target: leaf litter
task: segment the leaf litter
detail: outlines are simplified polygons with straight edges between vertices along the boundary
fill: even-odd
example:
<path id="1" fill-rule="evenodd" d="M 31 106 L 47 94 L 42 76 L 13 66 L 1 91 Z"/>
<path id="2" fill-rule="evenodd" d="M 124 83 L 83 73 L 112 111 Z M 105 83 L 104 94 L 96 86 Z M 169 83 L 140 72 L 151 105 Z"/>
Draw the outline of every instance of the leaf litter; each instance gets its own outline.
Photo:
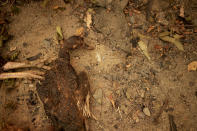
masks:
<path id="1" fill-rule="evenodd" d="M 150 56 L 149 56 L 147 44 L 145 44 L 141 39 L 138 43 L 139 46 L 144 55 L 150 60 L 151 60 Z"/>
<path id="2" fill-rule="evenodd" d="M 57 26 L 56 28 L 57 34 L 57 38 L 59 41 L 63 40 L 64 36 L 63 38 L 62 30 L 60 26 Z"/>
<path id="3" fill-rule="evenodd" d="M 182 44 L 179 40 L 181 37 L 181 36 L 176 34 L 174 35 L 172 36 L 174 37 L 167 36 L 170 35 L 170 32 L 166 31 L 167 32 L 163 32 L 159 34 L 159 38 L 164 41 L 174 44 L 179 50 L 184 51 L 184 48 Z"/>
<path id="4" fill-rule="evenodd" d="M 189 64 L 188 65 L 188 71 L 196 71 L 197 69 L 197 61 L 194 61 Z"/>
<path id="5" fill-rule="evenodd" d="M 146 107 L 143 109 L 144 114 L 148 116 L 151 116 L 150 110 Z"/>

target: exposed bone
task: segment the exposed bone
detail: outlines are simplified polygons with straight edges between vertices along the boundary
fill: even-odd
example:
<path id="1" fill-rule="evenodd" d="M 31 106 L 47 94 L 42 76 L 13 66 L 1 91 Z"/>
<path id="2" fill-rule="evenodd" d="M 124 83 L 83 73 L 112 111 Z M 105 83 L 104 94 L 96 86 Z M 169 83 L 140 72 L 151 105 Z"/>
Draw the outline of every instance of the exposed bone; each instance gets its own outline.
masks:
<path id="1" fill-rule="evenodd" d="M 46 70 L 50 70 L 51 68 L 52 67 L 41 65 L 37 65 L 34 67 L 41 68 L 42 68 Z"/>
<path id="2" fill-rule="evenodd" d="M 34 74 L 37 75 L 44 75 L 45 73 L 41 71 L 37 70 L 26 70 L 28 71 L 24 71 L 22 72 Z"/>
<path id="3" fill-rule="evenodd" d="M 47 66 L 32 64 L 30 64 L 18 62 L 8 62 L 3 66 L 3 70 L 6 70 L 4 71 L 14 69 L 24 68 L 33 67 L 42 68 L 48 70 L 52 69 L 51 68 Z"/>
<path id="4" fill-rule="evenodd" d="M 37 75 L 35 75 L 40 73 L 33 71 L 27 71 L 25 72 L 20 72 L 6 73 L 1 73 L 0 76 L 0 80 L 10 79 L 17 78 L 28 78 L 32 79 L 33 78 L 40 79 L 44 79 L 44 77 Z"/>
<path id="5" fill-rule="evenodd" d="M 3 66 L 3 70 L 7 71 L 5 70 L 16 69 L 21 68 L 32 67 L 32 66 L 25 64 L 27 63 L 13 62 L 8 62 Z"/>

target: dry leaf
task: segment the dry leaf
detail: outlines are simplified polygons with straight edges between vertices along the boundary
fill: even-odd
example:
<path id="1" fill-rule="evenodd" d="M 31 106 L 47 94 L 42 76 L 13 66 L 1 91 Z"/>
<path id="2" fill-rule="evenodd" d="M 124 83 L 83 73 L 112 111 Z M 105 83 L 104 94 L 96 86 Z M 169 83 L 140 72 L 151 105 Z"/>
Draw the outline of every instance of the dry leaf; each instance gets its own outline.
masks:
<path id="1" fill-rule="evenodd" d="M 164 36 L 159 38 L 161 39 L 161 40 L 169 42 L 174 44 L 179 50 L 184 51 L 184 50 L 183 46 L 181 42 L 175 38 L 173 38 L 168 36 Z"/>
<path id="2" fill-rule="evenodd" d="M 155 45 L 154 48 L 158 50 L 161 50 L 162 48 L 162 46 L 160 45 Z"/>
<path id="3" fill-rule="evenodd" d="M 49 1 L 50 0 L 44 0 L 42 4 L 43 7 L 45 8 Z"/>
<path id="4" fill-rule="evenodd" d="M 84 32 L 84 28 L 82 27 L 81 27 L 76 30 L 76 34 L 77 36 L 81 36 Z"/>
<path id="5" fill-rule="evenodd" d="M 193 32 L 184 32 L 185 35 L 189 35 L 194 33 Z"/>
<path id="6" fill-rule="evenodd" d="M 55 6 L 52 8 L 55 10 L 61 10 L 62 11 L 66 9 L 65 7 Z"/>
<path id="7" fill-rule="evenodd" d="M 58 9 L 60 7 L 58 6 L 54 6 L 53 9 Z"/>
<path id="8" fill-rule="evenodd" d="M 156 26 L 150 26 L 148 30 L 147 29 L 147 33 L 151 32 L 155 27 Z"/>
<path id="9" fill-rule="evenodd" d="M 151 116 L 150 111 L 146 106 L 143 110 L 144 114 L 148 116 Z"/>
<path id="10" fill-rule="evenodd" d="M 137 10 L 133 9 L 133 12 L 139 14 L 141 14 L 141 12 Z"/>
<path id="11" fill-rule="evenodd" d="M 176 34 L 172 36 L 174 37 L 174 38 L 178 40 L 179 39 L 183 37 L 184 36 Z"/>
<path id="12" fill-rule="evenodd" d="M 195 61 L 191 62 L 188 66 L 188 71 L 196 71 L 197 69 L 197 61 Z"/>
<path id="13" fill-rule="evenodd" d="M 10 47 L 10 51 L 15 51 L 17 49 L 14 45 L 13 47 Z"/>
<path id="14" fill-rule="evenodd" d="M 171 34 L 170 33 L 169 31 L 164 31 L 166 32 L 159 33 L 159 37 L 167 36 Z"/>
<path id="15" fill-rule="evenodd" d="M 138 44 L 144 55 L 150 60 L 150 57 L 148 52 L 147 43 L 146 45 L 143 41 L 139 41 Z"/>
<path id="16" fill-rule="evenodd" d="M 63 40 L 63 36 L 62 31 L 60 26 L 57 26 L 56 29 L 57 33 L 59 37 L 59 40 Z"/>
<path id="17" fill-rule="evenodd" d="M 131 66 L 131 64 L 129 64 L 125 66 L 127 67 L 125 68 L 130 68 Z"/>
<path id="18" fill-rule="evenodd" d="M 134 30 L 130 33 L 133 35 L 134 33 L 136 37 L 137 36 L 141 38 L 139 39 L 145 39 L 143 38 L 147 39 L 151 39 L 153 38 L 146 35 L 142 35 L 144 34 L 139 33 L 139 31 L 135 29 L 132 29 Z"/>

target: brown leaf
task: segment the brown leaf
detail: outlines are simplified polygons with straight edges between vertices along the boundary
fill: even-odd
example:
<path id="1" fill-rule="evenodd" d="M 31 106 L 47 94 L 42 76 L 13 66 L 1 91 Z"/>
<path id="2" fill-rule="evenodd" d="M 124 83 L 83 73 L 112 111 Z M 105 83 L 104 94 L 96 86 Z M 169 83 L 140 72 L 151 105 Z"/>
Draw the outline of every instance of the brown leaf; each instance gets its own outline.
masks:
<path id="1" fill-rule="evenodd" d="M 82 27 L 81 27 L 76 30 L 76 34 L 77 36 L 81 36 L 84 32 L 84 28 Z"/>
<path id="2" fill-rule="evenodd" d="M 160 45 L 155 45 L 154 48 L 158 50 L 161 50 L 162 48 L 162 46 Z"/>
<path id="3" fill-rule="evenodd" d="M 60 7 L 58 6 L 54 6 L 53 9 L 58 9 Z"/>
<path id="4" fill-rule="evenodd" d="M 195 61 L 191 62 L 188 66 L 188 71 L 196 71 L 197 69 L 197 61 Z"/>
<path id="5" fill-rule="evenodd" d="M 184 49 L 182 43 L 178 40 L 172 37 L 168 36 L 167 36 L 160 37 L 161 40 L 169 42 L 174 44 L 179 50 L 184 51 Z"/>
<path id="6" fill-rule="evenodd" d="M 133 9 L 133 12 L 139 14 L 141 14 L 141 12 L 137 10 Z"/>
<path id="7" fill-rule="evenodd" d="M 63 38 L 62 30 L 60 26 L 57 26 L 56 29 L 58 35 L 61 41 Z"/>
<path id="8" fill-rule="evenodd" d="M 149 56 L 147 44 L 142 41 L 139 41 L 138 44 L 141 50 L 146 57 L 150 60 L 151 60 L 150 56 Z"/>
<path id="9" fill-rule="evenodd" d="M 61 10 L 62 11 L 66 9 L 65 7 L 55 6 L 52 8 L 55 10 Z"/>
<path id="10" fill-rule="evenodd" d="M 148 30 L 147 29 L 147 33 L 151 32 L 155 27 L 156 26 L 150 26 Z"/>

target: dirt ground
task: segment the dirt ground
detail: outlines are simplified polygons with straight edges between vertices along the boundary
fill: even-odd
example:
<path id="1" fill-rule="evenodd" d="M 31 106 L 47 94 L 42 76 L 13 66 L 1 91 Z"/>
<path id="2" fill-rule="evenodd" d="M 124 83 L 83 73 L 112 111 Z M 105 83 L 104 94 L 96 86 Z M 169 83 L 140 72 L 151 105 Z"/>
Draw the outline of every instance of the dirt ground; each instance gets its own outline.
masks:
<path id="1" fill-rule="evenodd" d="M 31 61 L 47 65 L 53 60 L 57 58 L 60 45 L 55 41 L 56 29 L 57 25 L 61 27 L 65 38 L 75 35 L 78 29 L 82 27 L 85 29 L 85 42 L 96 48 L 93 50 L 82 49 L 71 52 L 71 63 L 78 73 L 84 70 L 88 75 L 91 87 L 91 110 L 97 119 L 89 118 L 89 128 L 93 131 L 112 131 L 116 130 L 125 131 L 147 131 L 151 130 L 156 131 L 176 130 L 185 131 L 197 131 L 197 71 L 188 71 L 188 64 L 197 60 L 197 33 L 196 29 L 197 14 L 193 13 L 191 17 L 192 28 L 186 28 L 182 29 L 180 22 L 186 22 L 178 17 L 180 7 L 184 4 L 185 16 L 192 10 L 196 10 L 197 4 L 194 0 L 192 6 L 186 7 L 187 3 L 181 2 L 176 6 L 168 0 L 163 1 L 155 0 L 151 1 L 145 0 L 129 1 L 125 0 L 119 1 L 119 0 L 104 2 L 95 0 L 95 5 L 90 4 L 86 4 L 81 1 L 79 5 L 75 4 L 66 4 L 61 0 L 57 0 L 48 2 L 47 8 L 42 8 L 42 2 L 31 2 L 23 6 L 19 6 L 20 10 L 19 14 L 11 16 L 11 22 L 9 25 L 9 33 L 15 37 L 7 43 L 4 55 L 13 50 L 21 52 L 15 61 L 22 62 L 29 62 L 32 56 L 38 55 L 39 58 Z M 41 128 L 43 123 L 49 119 L 46 117 L 42 102 L 37 94 L 36 85 L 40 80 L 17 79 L 13 85 L 9 88 L 4 82 L 0 90 L 0 108 L 1 126 L 5 123 L 9 123 L 21 126 L 30 123 L 30 129 L 35 130 Z M 180 50 L 172 43 L 161 40 L 159 34 L 166 31 L 183 36 L 180 40 L 183 45 L 184 51 Z M 139 45 L 139 40 L 147 45 L 148 55 L 145 55 Z M 91 26 L 85 21 L 87 14 L 91 16 L 92 20 Z M 65 7 L 65 10 L 55 10 L 54 7 Z"/>

